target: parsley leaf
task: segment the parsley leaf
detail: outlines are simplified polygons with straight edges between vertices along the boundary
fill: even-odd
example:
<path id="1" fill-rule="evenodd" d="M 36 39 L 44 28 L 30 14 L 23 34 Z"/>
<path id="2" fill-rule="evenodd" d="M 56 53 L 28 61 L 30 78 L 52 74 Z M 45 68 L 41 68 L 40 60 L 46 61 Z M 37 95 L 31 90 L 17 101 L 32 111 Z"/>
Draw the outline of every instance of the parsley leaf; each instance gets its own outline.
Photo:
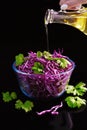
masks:
<path id="1" fill-rule="evenodd" d="M 74 97 L 73 96 L 69 96 L 65 98 L 65 100 L 67 104 L 69 107 L 73 108 L 77 107 L 77 105 Z"/>
<path id="2" fill-rule="evenodd" d="M 60 67 L 64 68 L 67 67 L 68 63 L 69 65 L 70 63 L 67 59 L 63 58 L 60 58 Z"/>
<path id="3" fill-rule="evenodd" d="M 33 102 L 32 102 L 28 100 L 26 100 L 22 106 L 22 109 L 26 111 L 25 112 L 31 111 L 33 106 L 34 106 Z"/>
<path id="4" fill-rule="evenodd" d="M 51 52 L 50 54 L 48 51 L 44 51 L 43 54 L 43 55 L 46 59 L 50 60 L 50 58 L 52 58 Z"/>
<path id="5" fill-rule="evenodd" d="M 79 97 L 79 96 L 83 96 L 84 94 L 87 90 L 87 88 L 84 86 L 87 85 L 83 82 L 80 82 L 74 86 L 72 85 L 67 85 L 65 89 L 66 89 L 66 93 L 68 94 L 72 94 L 74 96 L 69 96 L 65 98 L 65 100 L 68 106 L 72 108 L 77 108 L 75 107 L 79 108 L 83 105 L 86 105 L 86 100 Z"/>
<path id="6" fill-rule="evenodd" d="M 16 92 L 11 92 L 10 96 L 11 96 L 12 99 L 17 99 L 17 95 Z"/>
<path id="7" fill-rule="evenodd" d="M 19 98 L 17 101 L 16 99 L 15 108 L 17 109 L 21 109 L 23 105 L 23 103 Z"/>
<path id="8" fill-rule="evenodd" d="M 43 73 L 44 66 L 39 62 L 35 62 L 33 68 L 32 66 L 32 71 L 33 69 L 34 73 L 39 74 Z"/>
<path id="9" fill-rule="evenodd" d="M 43 53 L 41 51 L 37 51 L 37 57 L 39 58 L 43 56 Z"/>
<path id="10" fill-rule="evenodd" d="M 9 92 L 8 91 L 6 92 L 2 92 L 3 100 L 4 102 L 8 102 L 12 100 L 12 97 L 11 97 Z"/>
<path id="11" fill-rule="evenodd" d="M 65 89 L 67 94 L 73 93 L 75 90 L 74 86 L 72 85 L 67 85 Z"/>
<path id="12" fill-rule="evenodd" d="M 18 109 L 22 109 L 26 112 L 27 112 L 31 111 L 34 106 L 33 102 L 28 100 L 27 99 L 24 103 L 19 99 L 18 99 L 15 104 L 15 108 Z"/>
<path id="13" fill-rule="evenodd" d="M 21 54 L 19 54 L 16 56 L 15 57 L 16 66 L 17 66 L 21 65 L 24 61 L 24 55 L 20 53 Z"/>
<path id="14" fill-rule="evenodd" d="M 86 105 L 86 100 L 81 98 L 77 96 L 75 98 L 77 105 L 78 109 L 79 108 L 83 105 Z"/>
<path id="15" fill-rule="evenodd" d="M 2 92 L 2 98 L 4 102 L 9 102 L 17 98 L 17 96 L 15 92 L 11 92 L 11 94 L 8 90 L 7 92 Z"/>
<path id="16" fill-rule="evenodd" d="M 75 86 L 77 93 L 77 95 L 83 96 L 83 95 L 87 90 L 87 88 L 85 86 L 86 84 L 82 82 L 80 82 Z"/>
<path id="17" fill-rule="evenodd" d="M 65 98 L 65 100 L 67 104 L 70 108 L 77 108 L 75 107 L 79 108 L 83 105 L 86 105 L 86 100 L 81 98 L 77 96 L 73 97 L 75 96 L 69 96 Z"/>
<path id="18" fill-rule="evenodd" d="M 81 96 L 85 95 L 84 94 L 87 90 L 87 88 L 85 86 L 86 84 L 82 82 L 79 82 L 78 84 L 74 86 L 72 85 L 67 85 L 66 88 L 66 92 L 67 94 L 71 94 Z"/>

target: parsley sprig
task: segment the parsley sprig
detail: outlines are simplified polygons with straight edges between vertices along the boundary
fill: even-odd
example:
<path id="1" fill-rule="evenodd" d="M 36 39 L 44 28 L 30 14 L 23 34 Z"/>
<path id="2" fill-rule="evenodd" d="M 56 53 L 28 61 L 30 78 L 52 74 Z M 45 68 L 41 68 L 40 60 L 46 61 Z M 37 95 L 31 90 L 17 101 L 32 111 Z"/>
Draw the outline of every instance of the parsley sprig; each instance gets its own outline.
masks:
<path id="1" fill-rule="evenodd" d="M 65 100 L 67 104 L 70 108 L 79 108 L 83 105 L 86 105 L 86 100 L 81 98 L 77 96 L 73 97 L 74 96 L 69 96 L 65 98 Z"/>
<path id="2" fill-rule="evenodd" d="M 40 62 L 34 62 L 34 64 L 32 68 L 32 69 L 34 72 L 34 73 L 38 74 L 42 74 L 44 69 L 43 63 L 42 65 Z"/>
<path id="3" fill-rule="evenodd" d="M 86 84 L 82 82 L 80 82 L 74 86 L 72 85 L 67 85 L 66 88 L 66 92 L 67 94 L 71 94 L 81 96 L 85 95 L 84 94 L 87 90 L 86 86 L 85 88 Z"/>
<path id="4" fill-rule="evenodd" d="M 18 99 L 15 104 L 15 108 L 21 110 L 22 109 L 26 112 L 27 112 L 31 111 L 34 106 L 33 102 L 29 100 L 27 100 L 24 102 L 19 99 Z"/>
<path id="5" fill-rule="evenodd" d="M 16 66 L 22 65 L 25 60 L 24 55 L 21 53 L 15 56 L 15 60 Z"/>
<path id="6" fill-rule="evenodd" d="M 17 95 L 16 92 L 12 92 L 6 91 L 7 92 L 2 92 L 2 98 L 4 102 L 10 102 L 14 100 L 16 100 L 15 103 L 15 109 L 21 110 L 25 110 L 23 111 L 27 112 L 31 111 L 34 106 L 34 103 L 32 101 L 28 100 L 27 99 L 24 103 L 21 99 L 17 99 Z"/>
<path id="7" fill-rule="evenodd" d="M 72 85 L 67 85 L 66 88 L 66 93 L 68 94 L 72 94 L 70 95 L 65 98 L 65 102 L 67 103 L 68 107 L 73 108 L 79 108 L 83 105 L 86 105 L 86 100 L 80 97 L 84 95 L 87 90 L 86 86 L 85 88 L 86 84 L 83 82 L 79 82 L 78 84 L 74 86 Z"/>

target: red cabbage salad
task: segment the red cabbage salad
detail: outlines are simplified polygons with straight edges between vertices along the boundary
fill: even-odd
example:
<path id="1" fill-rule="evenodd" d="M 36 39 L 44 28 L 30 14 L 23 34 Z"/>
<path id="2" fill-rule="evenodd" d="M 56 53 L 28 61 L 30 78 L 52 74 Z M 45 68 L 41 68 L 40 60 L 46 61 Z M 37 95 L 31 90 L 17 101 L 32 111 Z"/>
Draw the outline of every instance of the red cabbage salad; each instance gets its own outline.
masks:
<path id="1" fill-rule="evenodd" d="M 15 71 L 16 71 L 18 76 L 21 80 L 21 86 L 23 91 L 25 91 L 26 95 L 30 96 L 31 97 L 50 97 L 58 96 L 58 94 L 63 91 L 65 87 L 68 83 L 70 79 L 70 77 L 75 66 L 73 61 L 68 58 L 68 57 L 63 55 L 55 50 L 54 51 L 52 55 L 50 52 L 46 51 L 41 52 L 41 51 L 34 52 L 32 51 L 28 52 L 28 54 L 29 55 L 25 56 L 22 54 L 21 53 L 15 57 Z M 28 86 L 29 83 L 29 88 Z"/>

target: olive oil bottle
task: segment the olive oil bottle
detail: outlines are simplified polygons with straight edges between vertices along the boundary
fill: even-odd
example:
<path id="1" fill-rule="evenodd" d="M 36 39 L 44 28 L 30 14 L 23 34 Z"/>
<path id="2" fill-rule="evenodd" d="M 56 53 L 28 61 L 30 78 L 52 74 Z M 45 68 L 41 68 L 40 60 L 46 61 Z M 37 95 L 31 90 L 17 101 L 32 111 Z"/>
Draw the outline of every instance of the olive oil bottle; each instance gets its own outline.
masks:
<path id="1" fill-rule="evenodd" d="M 62 25 L 63 24 L 68 25 L 74 27 L 74 28 L 79 30 L 80 31 L 84 34 L 87 35 L 87 8 L 83 6 L 78 10 L 62 10 L 56 11 L 52 9 L 48 9 L 45 14 L 44 21 L 46 33 L 47 43 L 47 51 L 50 51 L 51 46 L 49 42 L 50 42 L 49 40 L 48 31 L 49 33 L 48 29 L 48 25 L 51 24 L 52 24 L 52 25 L 56 23 L 56 24 L 58 23 Z"/>
<path id="2" fill-rule="evenodd" d="M 78 29 L 86 35 L 87 35 L 87 8 L 86 7 L 82 7 L 82 8 L 78 10 L 75 10 L 71 11 L 73 10 L 69 11 L 61 11 L 61 10 L 57 12 L 58 11 L 54 11 L 53 9 L 48 9 L 45 16 L 45 25 L 53 23 L 60 23 L 72 26 Z"/>

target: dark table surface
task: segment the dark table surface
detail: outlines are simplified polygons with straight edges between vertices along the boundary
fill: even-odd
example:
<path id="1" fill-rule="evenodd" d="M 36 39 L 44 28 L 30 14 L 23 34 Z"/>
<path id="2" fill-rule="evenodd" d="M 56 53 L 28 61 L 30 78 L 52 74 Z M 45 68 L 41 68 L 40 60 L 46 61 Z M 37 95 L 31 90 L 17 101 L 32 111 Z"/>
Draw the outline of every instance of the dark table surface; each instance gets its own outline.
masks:
<path id="1" fill-rule="evenodd" d="M 67 105 L 63 104 L 63 107 L 58 109 L 57 112 L 59 112 L 58 115 L 53 115 L 49 112 L 46 113 L 41 115 L 38 115 L 37 112 L 41 112 L 41 111 L 50 109 L 51 108 L 56 105 L 59 105 L 64 98 L 65 97 L 64 93 L 60 98 L 54 100 L 48 101 L 41 101 L 43 102 L 34 101 L 31 99 L 27 97 L 23 94 L 19 88 L 19 86 L 16 86 L 14 81 L 10 87 L 10 83 L 9 82 L 9 87 L 6 83 L 3 87 L 2 85 L 2 89 L 0 92 L 0 110 L 1 128 L 5 129 L 6 128 L 10 130 L 13 129 L 28 129 L 32 130 L 34 129 L 38 129 L 59 130 L 57 129 L 64 130 L 77 130 L 82 129 L 86 130 L 87 128 L 86 119 L 87 121 L 87 106 L 82 106 L 81 108 L 77 109 L 71 109 L 67 107 L 65 106 Z M 15 100 L 8 103 L 6 103 L 2 100 L 2 96 L 1 92 L 5 92 L 7 91 L 11 92 L 14 91 L 17 93 L 18 99 L 20 99 L 23 101 L 29 100 L 34 102 L 34 108 L 31 110 L 33 111 L 25 112 L 23 109 L 19 110 L 15 108 Z M 87 101 L 87 95 L 86 93 L 85 98 Z"/>
<path id="2" fill-rule="evenodd" d="M 9 3 L 7 3 L 7 5 L 4 4 L 1 9 L 2 13 L 2 21 L 0 32 L 0 85 L 0 119 L 1 123 L 0 124 L 1 128 L 5 129 L 6 128 L 10 130 L 13 129 L 23 129 L 28 130 L 28 129 L 32 130 L 37 129 L 58 130 L 78 130 L 82 129 L 86 130 L 87 128 L 87 122 L 86 124 L 87 116 L 87 108 L 86 106 L 81 108 L 81 109 L 76 110 L 72 110 L 68 109 L 65 107 L 64 108 L 59 110 L 59 114 L 57 115 L 52 115 L 49 113 L 39 116 L 35 113 L 38 111 L 42 111 L 42 110 L 51 108 L 53 105 L 60 104 L 60 99 L 63 99 L 63 96 L 57 99 L 58 100 L 53 100 L 49 102 L 36 102 L 35 100 L 35 106 L 32 111 L 27 113 L 22 110 L 16 110 L 14 106 L 14 101 L 9 103 L 4 103 L 2 99 L 2 95 L 1 93 L 4 91 L 13 91 L 17 92 L 18 98 L 24 100 L 28 99 L 21 91 L 13 71 L 12 68 L 12 64 L 14 60 L 15 55 L 19 54 L 17 53 L 22 53 L 26 54 L 29 50 L 35 51 L 40 50 L 42 51 L 47 49 L 46 37 L 43 19 L 45 12 L 48 8 L 57 8 L 56 3 L 57 5 L 57 1 L 54 2 L 51 0 L 49 5 L 49 1 L 43 0 L 42 3 L 40 1 L 40 5 L 32 1 L 32 3 L 28 5 L 27 3 L 15 3 L 10 7 Z M 49 25 L 49 35 L 50 47 L 50 51 L 51 53 L 54 49 L 63 48 L 63 54 L 69 56 L 76 64 L 75 70 L 73 72 L 70 82 L 73 85 L 81 81 L 87 83 L 87 57 L 86 59 L 87 51 L 87 37 L 83 33 L 76 29 L 75 28 L 63 25 Z M 87 94 L 86 92 L 85 98 L 87 98 Z"/>

